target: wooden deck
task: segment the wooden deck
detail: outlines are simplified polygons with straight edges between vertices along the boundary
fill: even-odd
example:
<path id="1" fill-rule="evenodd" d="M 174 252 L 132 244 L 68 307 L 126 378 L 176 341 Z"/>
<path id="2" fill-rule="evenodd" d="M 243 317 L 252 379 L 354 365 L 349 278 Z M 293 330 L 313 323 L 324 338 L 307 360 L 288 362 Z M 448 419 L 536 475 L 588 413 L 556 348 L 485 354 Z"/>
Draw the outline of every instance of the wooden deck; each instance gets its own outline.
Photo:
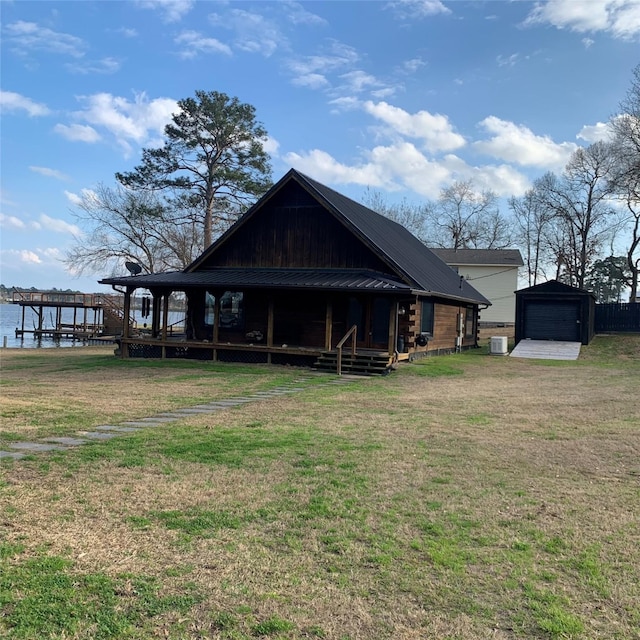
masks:
<path id="1" fill-rule="evenodd" d="M 104 334 L 106 317 L 113 317 L 120 324 L 122 315 L 118 310 L 118 303 L 113 295 L 41 291 L 13 291 L 13 303 L 22 307 L 21 324 L 15 331 L 16 338 L 31 335 L 36 338 L 87 340 L 99 338 Z M 28 306 L 37 317 L 34 326 L 30 329 L 25 326 L 25 311 Z M 73 321 L 63 322 L 62 313 L 63 309 L 73 309 Z M 55 320 L 52 316 L 51 326 L 46 325 L 45 310 L 49 310 L 55 313 Z"/>

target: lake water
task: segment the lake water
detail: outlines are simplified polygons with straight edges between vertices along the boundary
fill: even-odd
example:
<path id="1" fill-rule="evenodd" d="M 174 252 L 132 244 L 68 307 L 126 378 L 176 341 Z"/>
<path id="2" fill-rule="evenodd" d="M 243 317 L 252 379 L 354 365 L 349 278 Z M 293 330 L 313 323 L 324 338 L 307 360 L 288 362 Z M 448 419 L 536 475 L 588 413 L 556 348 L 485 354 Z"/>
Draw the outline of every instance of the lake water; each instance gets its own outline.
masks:
<path id="1" fill-rule="evenodd" d="M 17 338 L 14 330 L 22 328 L 22 307 L 17 304 L 0 304 L 0 349 L 4 344 L 5 336 L 8 348 L 37 348 L 72 347 L 95 344 L 85 340 L 59 339 L 48 337 L 37 338 L 30 334 Z M 25 315 L 24 330 L 31 330 L 37 326 L 37 316 L 28 305 L 25 309 Z M 55 308 L 44 308 L 43 328 L 55 328 Z M 74 308 L 62 308 L 62 323 L 73 323 L 74 315 Z M 180 320 L 184 314 L 169 311 L 169 323 Z M 138 309 L 135 313 L 135 319 L 141 327 L 146 320 L 141 317 L 141 313 Z M 83 309 L 77 309 L 76 322 L 80 323 L 83 319 Z M 94 317 L 93 310 L 87 310 L 87 322 L 91 323 Z"/>

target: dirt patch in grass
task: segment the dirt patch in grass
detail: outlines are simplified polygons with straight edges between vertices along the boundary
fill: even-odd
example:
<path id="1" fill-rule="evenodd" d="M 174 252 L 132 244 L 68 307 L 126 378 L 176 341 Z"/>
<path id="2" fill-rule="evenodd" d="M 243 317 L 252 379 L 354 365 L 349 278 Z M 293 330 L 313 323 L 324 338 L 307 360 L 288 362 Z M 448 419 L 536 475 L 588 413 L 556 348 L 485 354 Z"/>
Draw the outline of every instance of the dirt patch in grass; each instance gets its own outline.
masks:
<path id="1" fill-rule="evenodd" d="M 121 606 L 138 597 L 132 575 L 155 581 L 158 597 L 194 597 L 189 607 L 165 610 L 146 603 L 147 617 L 126 637 L 191 638 L 484 638 L 640 638 L 640 533 L 637 516 L 640 472 L 640 368 L 633 353 L 640 339 L 621 342 L 622 354 L 609 342 L 587 349 L 583 360 L 563 366 L 474 354 L 433 358 L 433 374 L 423 375 L 428 362 L 403 365 L 393 376 L 354 382 L 345 386 L 324 386 L 210 415 L 197 415 L 180 422 L 64 453 L 4 465 L 0 494 L 0 562 L 15 571 L 32 558 L 61 557 L 71 564 L 64 570 L 78 576 L 105 575 L 117 585 Z M 137 382 L 146 401 L 161 402 L 173 385 L 191 384 L 200 377 L 174 382 L 185 370 L 168 370 Z M 225 393 L 240 395 L 247 379 L 227 375 Z M 14 629 L 13 604 L 4 606 L 0 635 Z M 92 392 L 91 382 L 78 376 L 74 383 L 78 399 Z M 29 385 L 13 391 L 12 402 L 31 402 Z M 108 417 L 107 403 L 96 408 L 91 419 Z M 43 403 L 54 387 L 44 385 Z"/>

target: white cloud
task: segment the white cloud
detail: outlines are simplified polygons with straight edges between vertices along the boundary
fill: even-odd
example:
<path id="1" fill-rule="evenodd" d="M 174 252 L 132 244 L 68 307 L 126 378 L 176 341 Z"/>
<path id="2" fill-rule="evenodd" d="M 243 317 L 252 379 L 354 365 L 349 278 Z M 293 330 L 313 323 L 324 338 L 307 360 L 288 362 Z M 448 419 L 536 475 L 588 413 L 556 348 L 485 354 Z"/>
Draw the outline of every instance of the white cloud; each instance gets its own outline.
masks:
<path id="1" fill-rule="evenodd" d="M 297 76 L 292 80 L 292 84 L 296 86 L 305 87 L 315 90 L 322 89 L 330 86 L 330 83 L 325 76 L 317 73 L 310 73 Z"/>
<path id="2" fill-rule="evenodd" d="M 49 115 L 50 111 L 46 105 L 37 103 L 26 97 L 14 92 L 0 90 L 0 111 L 8 113 L 12 113 L 22 111 L 26 111 L 30 117 Z"/>
<path id="3" fill-rule="evenodd" d="M 472 180 L 477 187 L 482 190 L 493 190 L 499 197 L 520 196 L 531 186 L 528 178 L 511 166 L 505 164 L 472 166 L 457 156 L 450 154 L 443 158 L 441 164 L 450 171 L 453 180 Z"/>
<path id="4" fill-rule="evenodd" d="M 14 216 L 10 216 L 0 213 L 0 226 L 8 229 L 19 230 L 24 230 L 26 227 L 25 223 L 20 219 Z"/>
<path id="5" fill-rule="evenodd" d="M 101 138 L 98 132 L 92 127 L 87 125 L 73 124 L 72 125 L 56 124 L 54 128 L 54 132 L 71 141 L 76 141 L 90 143 L 98 142 Z"/>
<path id="6" fill-rule="evenodd" d="M 363 104 L 364 111 L 386 124 L 393 132 L 421 140 L 426 148 L 430 151 L 447 151 L 456 149 L 465 145 L 464 137 L 455 132 L 447 117 L 439 114 L 434 115 L 424 110 L 411 114 L 404 110 L 384 102 L 375 103 L 368 101 Z"/>
<path id="7" fill-rule="evenodd" d="M 422 67 L 427 63 L 420 58 L 414 58 L 409 60 L 404 61 L 402 65 L 402 70 L 406 73 L 412 74 L 418 71 Z"/>
<path id="8" fill-rule="evenodd" d="M 369 88 L 380 87 L 381 84 L 375 77 L 360 70 L 355 70 L 339 75 L 340 79 L 344 81 L 346 90 L 350 93 L 360 93 Z"/>
<path id="9" fill-rule="evenodd" d="M 117 30 L 119 34 L 126 38 L 133 38 L 138 36 L 138 31 L 134 28 L 122 27 Z"/>
<path id="10" fill-rule="evenodd" d="M 231 48 L 227 45 L 214 38 L 209 38 L 196 31 L 190 30 L 183 32 L 174 39 L 175 43 L 183 47 L 179 54 L 182 59 L 191 59 L 195 57 L 200 53 L 221 53 L 227 55 L 232 55 Z"/>
<path id="11" fill-rule="evenodd" d="M 326 53 L 289 60 L 287 64 L 289 70 L 294 76 L 292 83 L 298 86 L 307 86 L 314 89 L 327 87 L 331 84 L 327 77 L 330 73 L 339 73 L 346 69 L 352 69 L 359 59 L 357 51 L 352 47 L 336 41 L 332 41 Z"/>
<path id="12" fill-rule="evenodd" d="M 392 189 L 394 185 L 388 176 L 383 175 L 380 169 L 373 164 L 365 164 L 355 167 L 348 166 L 339 162 L 326 152 L 318 149 L 314 149 L 303 154 L 290 152 L 283 158 L 289 165 L 322 182 L 337 184 L 357 184 L 365 186 L 385 186 Z"/>
<path id="13" fill-rule="evenodd" d="M 64 193 L 65 196 L 73 206 L 79 207 L 84 202 L 88 200 L 97 202 L 98 200 L 96 192 L 90 189 L 82 189 L 80 194 L 73 193 L 65 190 Z"/>
<path id="14" fill-rule="evenodd" d="M 594 43 L 595 42 L 593 39 L 586 37 L 582 39 L 582 42 L 586 49 L 590 48 Z"/>
<path id="15" fill-rule="evenodd" d="M 412 20 L 419 19 L 439 14 L 447 14 L 451 11 L 439 0 L 394 0 L 388 2 L 385 8 L 391 9 L 397 17 L 403 20 Z"/>
<path id="16" fill-rule="evenodd" d="M 40 26 L 34 22 L 18 21 L 8 24 L 4 29 L 6 39 L 11 45 L 12 50 L 16 53 L 23 55 L 37 51 L 66 55 L 76 58 L 82 58 L 86 45 L 82 39 L 68 34 L 56 32 L 48 28 Z"/>
<path id="17" fill-rule="evenodd" d="M 180 21 L 186 14 L 190 12 L 194 4 L 194 0 L 137 0 L 136 4 L 143 9 L 158 11 L 161 15 L 164 22 L 171 23 Z"/>
<path id="18" fill-rule="evenodd" d="M 446 166 L 428 159 L 412 144 L 407 142 L 401 142 L 388 146 L 377 146 L 365 154 L 363 161 L 353 166 L 342 164 L 324 151 L 315 149 L 303 154 L 289 153 L 283 159 L 292 166 L 322 182 L 337 184 L 354 184 L 385 189 L 391 191 L 398 191 L 404 188 L 409 189 L 425 197 L 436 197 L 440 190 L 451 178 L 451 173 Z"/>
<path id="19" fill-rule="evenodd" d="M 53 178 L 64 181 L 68 181 L 69 177 L 63 173 L 57 170 L 45 167 L 33 166 L 29 166 L 29 170 L 44 176 Z"/>
<path id="20" fill-rule="evenodd" d="M 498 66 L 502 67 L 506 66 L 511 67 L 515 66 L 519 60 L 520 56 L 517 52 L 508 56 L 498 55 L 496 59 Z"/>
<path id="21" fill-rule="evenodd" d="M 607 32 L 616 37 L 627 39 L 640 35 L 640 2 L 636 0 L 591 0 L 587 3 L 574 0 L 550 0 L 544 3 L 538 2 L 532 10 L 525 21 L 524 25 L 544 24 L 548 23 L 560 29 L 566 28 L 581 33 L 589 33 L 601 31 Z"/>
<path id="22" fill-rule="evenodd" d="M 15 251 L 10 251 L 9 253 L 13 254 L 17 257 L 20 262 L 27 264 L 41 264 L 42 262 L 41 258 L 34 252 L 29 250 L 19 250 Z"/>
<path id="23" fill-rule="evenodd" d="M 478 151 L 485 154 L 524 166 L 529 166 L 555 170 L 562 169 L 571 155 L 578 147 L 574 142 L 555 143 L 550 137 L 535 135 L 529 128 L 502 120 L 494 116 L 489 116 L 480 122 L 480 126 L 489 133 L 493 135 L 492 139 L 474 142 L 473 147 Z"/>
<path id="24" fill-rule="evenodd" d="M 591 144 L 600 141 L 605 141 L 611 138 L 613 134 L 610 123 L 597 122 L 595 125 L 584 125 L 576 137 L 585 141 Z"/>
<path id="25" fill-rule="evenodd" d="M 43 256 L 51 260 L 59 261 L 63 259 L 64 256 L 62 251 L 57 247 L 52 247 L 48 248 L 40 249 L 39 250 Z"/>
<path id="26" fill-rule="evenodd" d="M 295 2 L 288 0 L 281 0 L 280 4 L 284 9 L 288 20 L 297 26 L 299 25 L 324 26 L 328 24 L 326 20 L 320 16 L 309 11 L 297 2 Z"/>
<path id="27" fill-rule="evenodd" d="M 268 136 L 262 141 L 263 150 L 268 154 L 273 156 L 277 155 L 280 145 L 278 141 L 272 137 Z"/>
<path id="28" fill-rule="evenodd" d="M 115 73 L 121 69 L 121 62 L 111 57 L 106 57 L 99 60 L 92 61 L 86 60 L 66 64 L 65 66 L 69 71 L 80 75 L 97 74 L 102 74 L 107 75 Z"/>
<path id="29" fill-rule="evenodd" d="M 451 178 L 450 171 L 440 163 L 427 158 L 412 144 L 408 142 L 400 142 L 389 146 L 378 146 L 371 150 L 369 157 L 383 175 L 392 174 L 395 184 L 401 185 L 424 197 L 436 197 L 440 190 Z"/>
<path id="30" fill-rule="evenodd" d="M 133 101 L 106 93 L 101 93 L 88 96 L 82 96 L 78 98 L 85 108 L 73 114 L 75 119 L 89 123 L 90 127 L 81 130 L 77 124 L 70 127 L 57 124 L 56 131 L 68 135 L 86 133 L 89 139 L 83 141 L 96 141 L 91 131 L 103 129 L 114 137 L 119 145 L 123 147 L 127 153 L 131 150 L 131 142 L 141 145 L 145 144 L 162 134 L 171 117 L 177 110 L 177 103 L 174 99 L 164 98 L 148 99 L 144 93 L 136 95 Z"/>
<path id="31" fill-rule="evenodd" d="M 83 235 L 80 229 L 76 224 L 71 224 L 61 219 L 51 217 L 45 214 L 41 214 L 39 217 L 39 222 L 42 228 L 56 233 L 67 234 L 77 236 Z"/>
<path id="32" fill-rule="evenodd" d="M 234 32 L 234 47 L 239 50 L 251 53 L 257 53 L 267 57 L 271 56 L 277 49 L 287 46 L 286 39 L 275 22 L 269 20 L 260 14 L 239 9 L 234 9 L 223 14 L 209 14 L 209 20 L 212 25 L 228 29 Z"/>

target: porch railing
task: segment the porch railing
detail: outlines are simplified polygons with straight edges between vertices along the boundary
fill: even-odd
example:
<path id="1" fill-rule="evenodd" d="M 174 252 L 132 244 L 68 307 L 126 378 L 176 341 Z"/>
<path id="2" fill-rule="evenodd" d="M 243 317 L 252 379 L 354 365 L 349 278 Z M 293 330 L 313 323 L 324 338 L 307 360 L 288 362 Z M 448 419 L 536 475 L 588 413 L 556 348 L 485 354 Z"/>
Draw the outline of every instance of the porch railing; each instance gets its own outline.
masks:
<path id="1" fill-rule="evenodd" d="M 345 335 L 338 343 L 336 346 L 337 358 L 337 375 L 342 375 L 342 354 L 343 346 L 350 337 L 352 338 L 351 351 L 352 357 L 355 357 L 356 352 L 357 336 L 357 325 L 354 324 L 348 331 Z"/>

